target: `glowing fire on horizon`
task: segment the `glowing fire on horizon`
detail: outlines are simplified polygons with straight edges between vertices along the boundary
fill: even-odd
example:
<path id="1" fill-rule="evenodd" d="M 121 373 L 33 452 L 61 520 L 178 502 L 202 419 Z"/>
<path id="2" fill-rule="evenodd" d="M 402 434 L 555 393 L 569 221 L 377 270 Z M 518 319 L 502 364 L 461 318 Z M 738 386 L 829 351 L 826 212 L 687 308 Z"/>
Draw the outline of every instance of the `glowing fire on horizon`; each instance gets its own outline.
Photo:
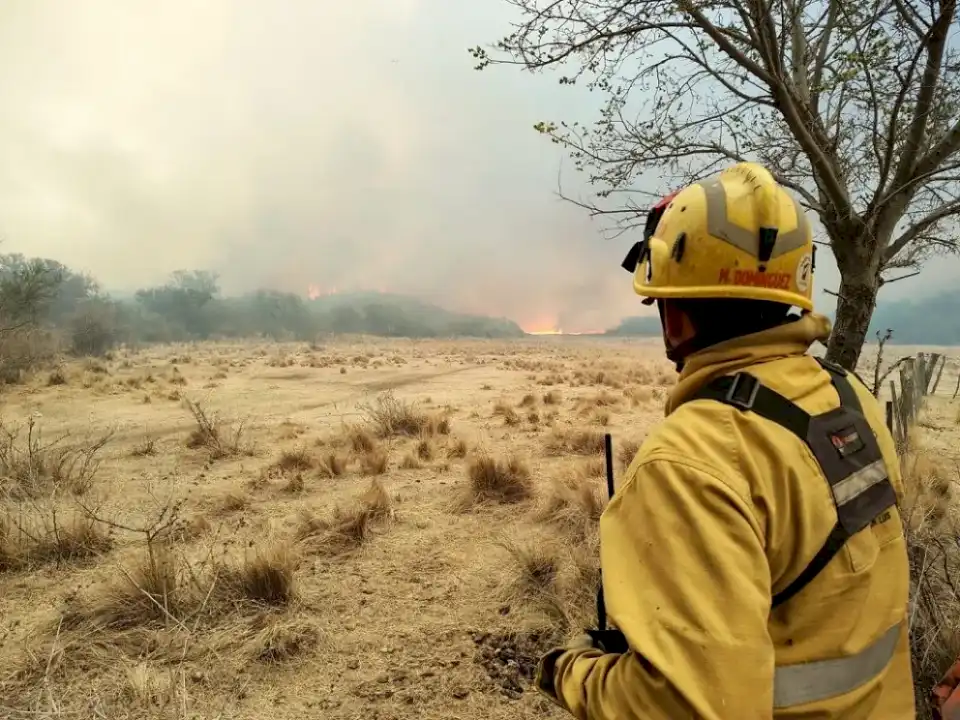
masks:
<path id="1" fill-rule="evenodd" d="M 528 335 L 544 336 L 565 335 L 585 335 L 604 334 L 604 330 L 565 331 L 555 320 L 544 320 L 542 319 L 534 322 L 521 324 L 521 329 Z"/>
<path id="2" fill-rule="evenodd" d="M 354 288 L 349 288 L 346 290 L 341 289 L 336 286 L 328 287 L 330 288 L 323 287 L 317 284 L 309 284 L 307 290 L 307 297 L 311 300 L 315 300 L 322 297 L 326 297 L 336 295 L 342 292 L 348 292 L 352 291 L 361 292 L 376 292 L 383 295 L 388 293 L 387 289 L 381 286 L 375 290 L 365 290 Z"/>
<path id="3" fill-rule="evenodd" d="M 336 287 L 328 288 L 323 288 L 318 285 L 312 284 L 308 286 L 307 296 L 311 300 L 315 300 L 321 297 L 326 296 L 334 295 L 338 292 Z"/>

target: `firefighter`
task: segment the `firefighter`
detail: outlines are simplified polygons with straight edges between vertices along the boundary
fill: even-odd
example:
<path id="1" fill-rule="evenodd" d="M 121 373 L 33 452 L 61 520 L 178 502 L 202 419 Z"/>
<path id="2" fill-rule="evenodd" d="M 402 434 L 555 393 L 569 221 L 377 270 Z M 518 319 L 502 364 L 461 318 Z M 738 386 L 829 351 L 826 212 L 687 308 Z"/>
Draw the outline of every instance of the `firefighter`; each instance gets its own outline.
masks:
<path id="1" fill-rule="evenodd" d="M 915 717 L 907 622 L 909 569 L 897 502 L 903 494 L 898 459 L 879 404 L 855 375 L 807 353 L 830 334 L 830 320 L 812 311 L 814 249 L 810 224 L 794 198 L 762 166 L 742 162 L 668 197 L 650 213 L 644 237 L 623 261 L 638 294 L 659 309 L 667 357 L 676 363 L 680 376 L 666 403 L 666 419 L 647 437 L 599 522 L 605 607 L 623 642 L 609 644 L 585 634 L 541 657 L 535 681 L 538 689 L 577 718 L 597 720 L 662 719 L 746 720 L 777 718 L 904 720 Z"/>

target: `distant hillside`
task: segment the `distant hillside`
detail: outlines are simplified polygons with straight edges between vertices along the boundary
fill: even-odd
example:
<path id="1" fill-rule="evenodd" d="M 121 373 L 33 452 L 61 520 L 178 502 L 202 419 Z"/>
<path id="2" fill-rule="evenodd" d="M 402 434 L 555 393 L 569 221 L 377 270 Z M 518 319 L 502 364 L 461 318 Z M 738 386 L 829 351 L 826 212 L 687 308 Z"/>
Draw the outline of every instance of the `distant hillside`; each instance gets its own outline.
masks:
<path id="1" fill-rule="evenodd" d="M 610 336 L 660 336 L 662 331 L 659 316 L 638 316 L 625 318 L 615 327 L 606 331 L 604 334 Z"/>
<path id="2" fill-rule="evenodd" d="M 880 303 L 872 319 L 868 337 L 870 342 L 875 339 L 877 331 L 883 332 L 888 328 L 894 330 L 890 343 L 916 345 L 960 345 L 960 291 L 951 291 L 915 300 L 889 301 Z M 607 336 L 658 336 L 662 333 L 658 316 L 638 316 L 623 319 L 616 327 L 606 331 Z M 833 312 L 826 314 L 833 320 Z"/>
<path id="3" fill-rule="evenodd" d="M 318 315 L 318 322 L 322 329 L 332 332 L 347 332 L 399 337 L 475 337 L 498 338 L 522 337 L 526 334 L 514 321 L 504 318 L 494 318 L 452 312 L 409 296 L 375 293 L 345 293 L 321 297 L 308 302 L 310 309 Z"/>
<path id="4" fill-rule="evenodd" d="M 917 345 L 960 345 L 960 291 L 954 290 L 915 300 L 906 300 L 882 303 L 878 307 L 871 322 L 869 338 L 873 340 L 877 331 L 883 332 L 888 328 L 894 331 L 890 343 Z"/>

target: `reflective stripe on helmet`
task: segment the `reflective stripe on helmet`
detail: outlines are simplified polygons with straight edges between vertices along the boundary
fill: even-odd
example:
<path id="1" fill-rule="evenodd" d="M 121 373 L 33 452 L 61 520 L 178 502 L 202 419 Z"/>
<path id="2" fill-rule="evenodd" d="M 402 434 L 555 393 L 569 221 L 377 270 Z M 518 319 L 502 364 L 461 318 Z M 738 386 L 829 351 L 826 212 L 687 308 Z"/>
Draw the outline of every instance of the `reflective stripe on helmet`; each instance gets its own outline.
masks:
<path id="1" fill-rule="evenodd" d="M 707 232 L 712 236 L 725 241 L 754 257 L 760 257 L 760 237 L 756 230 L 744 228 L 728 219 L 726 193 L 719 177 L 699 182 L 705 193 L 707 212 Z M 770 256 L 774 258 L 805 246 L 807 242 L 807 233 L 808 221 L 799 204 L 792 194 L 787 193 L 794 207 L 797 223 L 794 229 L 787 231 L 780 230 Z"/>
<path id="2" fill-rule="evenodd" d="M 773 707 L 780 709 L 823 700 L 848 693 L 874 678 L 884 670 L 892 659 L 899 641 L 902 628 L 900 623 L 887 630 L 880 639 L 860 652 L 851 656 L 775 667 Z"/>

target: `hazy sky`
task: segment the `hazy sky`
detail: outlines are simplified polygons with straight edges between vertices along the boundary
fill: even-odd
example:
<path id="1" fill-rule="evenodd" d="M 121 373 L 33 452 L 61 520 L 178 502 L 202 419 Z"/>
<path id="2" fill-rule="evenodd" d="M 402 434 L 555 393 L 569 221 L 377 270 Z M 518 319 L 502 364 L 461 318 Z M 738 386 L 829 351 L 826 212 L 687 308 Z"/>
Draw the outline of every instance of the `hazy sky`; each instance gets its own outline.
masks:
<path id="1" fill-rule="evenodd" d="M 305 293 L 309 285 L 412 293 L 454 309 L 510 316 L 531 330 L 559 323 L 568 331 L 608 327 L 623 316 L 644 313 L 619 263 L 633 239 L 606 241 L 582 211 L 555 198 L 559 172 L 568 191 L 581 186 L 565 153 L 531 130 L 537 120 L 593 116 L 591 97 L 557 84 L 555 75 L 532 76 L 504 66 L 477 73 L 465 48 L 493 41 L 510 29 L 511 8 L 500 0 L 167 0 L 163 3 L 129 0 L 5 0 L 0 8 L 0 231 L 3 251 L 46 256 L 95 275 L 107 289 L 126 290 L 163 281 L 173 269 L 216 269 L 228 294 L 260 287 Z M 940 261 L 924 276 L 924 290 L 944 285 L 959 265 Z M 818 264 L 819 287 L 836 288 L 837 274 L 829 257 Z M 920 292 L 918 280 L 890 285 L 886 298 Z"/>

